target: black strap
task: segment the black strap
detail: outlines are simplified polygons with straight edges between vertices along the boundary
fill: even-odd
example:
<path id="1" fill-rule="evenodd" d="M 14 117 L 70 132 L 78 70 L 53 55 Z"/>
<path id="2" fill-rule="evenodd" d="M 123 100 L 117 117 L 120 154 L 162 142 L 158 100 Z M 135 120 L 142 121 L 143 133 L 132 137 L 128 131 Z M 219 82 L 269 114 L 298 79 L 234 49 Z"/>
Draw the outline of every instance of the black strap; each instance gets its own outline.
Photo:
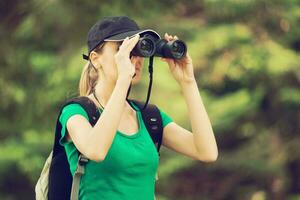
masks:
<path id="1" fill-rule="evenodd" d="M 89 56 L 84 54 L 82 54 L 83 58 L 83 59 L 88 60 L 89 60 Z"/>
<path id="2" fill-rule="evenodd" d="M 135 100 L 129 100 L 135 103 L 139 108 L 141 111 L 143 120 L 145 123 L 147 129 L 157 149 L 158 154 L 160 155 L 160 147 L 162 142 L 163 130 L 162 120 L 159 109 L 153 104 L 148 104 L 145 110 L 141 109 L 143 108 L 145 104 L 139 101 Z"/>
<path id="3" fill-rule="evenodd" d="M 142 110 L 146 109 L 146 108 L 150 99 L 151 92 L 153 79 L 153 66 L 154 56 L 151 56 L 149 59 L 149 64 L 148 68 L 149 74 L 149 83 L 148 88 L 146 102 L 142 104 L 144 105 L 141 108 L 140 106 L 140 110 Z M 130 105 L 130 99 L 128 99 L 128 95 L 129 96 L 132 84 L 131 83 L 127 92 L 126 99 L 126 100 Z M 140 105 L 143 102 L 139 102 Z M 134 108 L 133 108 L 134 110 L 136 109 Z"/>
<path id="4" fill-rule="evenodd" d="M 149 59 L 149 64 L 148 68 L 149 74 L 149 84 L 148 89 L 146 102 L 145 103 L 141 109 L 142 110 L 146 109 L 147 106 L 150 98 L 151 91 L 153 79 L 153 64 L 154 56 L 151 56 Z"/>

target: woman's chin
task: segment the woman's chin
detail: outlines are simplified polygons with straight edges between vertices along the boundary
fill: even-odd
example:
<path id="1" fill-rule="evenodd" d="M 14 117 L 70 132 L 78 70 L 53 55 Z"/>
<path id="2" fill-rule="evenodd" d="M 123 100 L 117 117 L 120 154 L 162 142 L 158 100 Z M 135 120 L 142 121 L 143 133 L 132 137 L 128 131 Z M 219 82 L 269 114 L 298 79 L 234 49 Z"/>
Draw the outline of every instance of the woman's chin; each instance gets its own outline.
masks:
<path id="1" fill-rule="evenodd" d="M 134 85 L 140 82 L 141 78 L 140 76 L 137 76 L 133 78 L 131 83 Z"/>

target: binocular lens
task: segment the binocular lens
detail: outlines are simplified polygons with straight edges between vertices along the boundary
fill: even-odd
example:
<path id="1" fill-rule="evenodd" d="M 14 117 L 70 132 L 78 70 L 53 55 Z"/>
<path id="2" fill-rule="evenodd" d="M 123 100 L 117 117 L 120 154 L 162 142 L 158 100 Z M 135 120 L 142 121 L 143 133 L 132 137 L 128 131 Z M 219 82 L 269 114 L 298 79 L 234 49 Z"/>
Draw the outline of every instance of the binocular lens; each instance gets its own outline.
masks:
<path id="1" fill-rule="evenodd" d="M 143 51 L 147 51 L 151 52 L 154 46 L 153 43 L 146 40 L 142 40 L 141 43 L 141 48 Z"/>
<path id="2" fill-rule="evenodd" d="M 185 54 L 187 50 L 187 48 L 184 42 L 180 40 L 170 41 L 164 40 L 166 39 L 162 39 L 158 41 L 156 45 L 156 51 L 155 55 L 160 57 L 177 59 L 181 59 Z"/>
<path id="3" fill-rule="evenodd" d="M 175 59 L 179 59 L 185 55 L 186 51 L 186 47 L 185 43 L 181 42 L 183 41 L 177 40 L 176 41 L 175 40 L 171 46 L 172 50 L 172 54 Z"/>
<path id="4" fill-rule="evenodd" d="M 155 51 L 155 41 L 154 41 L 150 38 L 142 37 L 144 38 L 140 38 L 138 42 L 134 48 L 131 53 L 131 55 L 145 57 L 149 57 L 154 55 Z"/>

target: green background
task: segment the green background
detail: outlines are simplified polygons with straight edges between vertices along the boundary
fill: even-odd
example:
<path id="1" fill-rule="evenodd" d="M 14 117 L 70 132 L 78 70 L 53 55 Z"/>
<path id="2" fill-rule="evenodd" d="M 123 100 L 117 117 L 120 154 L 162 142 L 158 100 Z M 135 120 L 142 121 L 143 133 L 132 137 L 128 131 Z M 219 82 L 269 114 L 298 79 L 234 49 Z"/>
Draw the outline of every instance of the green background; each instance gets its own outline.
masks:
<path id="1" fill-rule="evenodd" d="M 89 29 L 99 18 L 109 15 L 126 15 L 136 20 L 141 27 L 154 29 L 162 35 L 166 32 L 186 41 L 194 63 L 194 70 L 200 93 L 213 126 L 219 149 L 219 157 L 215 163 L 205 163 L 191 159 L 162 147 L 156 192 L 159 200 L 284 200 L 300 200 L 300 194 L 300 130 L 300 69 L 299 65 L 300 37 L 300 0 L 197 0 L 183 1 L 167 0 L 163 1 L 153 0 L 117 0 L 111 1 L 43 0 L 1 0 L 0 5 L 0 101 L 1 105 L 0 130 L 0 200 L 25 199 L 34 199 L 34 187 L 43 165 L 52 147 L 54 129 L 60 105 L 68 98 L 77 95 L 80 75 L 85 62 L 81 55 L 87 51 L 86 36 Z M 180 88 L 172 77 L 167 65 L 156 58 L 154 62 L 154 80 L 150 102 L 159 106 L 179 124 L 188 129 L 190 125 L 186 105 Z M 146 100 L 148 84 L 147 61 L 144 68 L 142 81 L 131 89 L 131 97 L 141 100 Z"/>

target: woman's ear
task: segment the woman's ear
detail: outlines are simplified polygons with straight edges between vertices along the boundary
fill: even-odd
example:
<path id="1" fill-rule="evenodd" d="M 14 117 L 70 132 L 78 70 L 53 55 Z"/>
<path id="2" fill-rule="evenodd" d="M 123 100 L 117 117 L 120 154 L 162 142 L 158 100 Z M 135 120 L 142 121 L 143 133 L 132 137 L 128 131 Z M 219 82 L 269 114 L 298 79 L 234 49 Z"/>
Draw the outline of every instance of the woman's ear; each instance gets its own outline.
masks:
<path id="1" fill-rule="evenodd" d="M 99 54 L 93 51 L 90 53 L 90 59 L 91 63 L 95 66 L 94 67 L 98 69 L 99 67 L 100 69 L 101 64 L 99 60 Z"/>
<path id="2" fill-rule="evenodd" d="M 98 56 L 96 52 L 92 51 L 90 54 L 90 59 L 91 63 L 95 66 L 96 65 L 97 59 Z"/>

